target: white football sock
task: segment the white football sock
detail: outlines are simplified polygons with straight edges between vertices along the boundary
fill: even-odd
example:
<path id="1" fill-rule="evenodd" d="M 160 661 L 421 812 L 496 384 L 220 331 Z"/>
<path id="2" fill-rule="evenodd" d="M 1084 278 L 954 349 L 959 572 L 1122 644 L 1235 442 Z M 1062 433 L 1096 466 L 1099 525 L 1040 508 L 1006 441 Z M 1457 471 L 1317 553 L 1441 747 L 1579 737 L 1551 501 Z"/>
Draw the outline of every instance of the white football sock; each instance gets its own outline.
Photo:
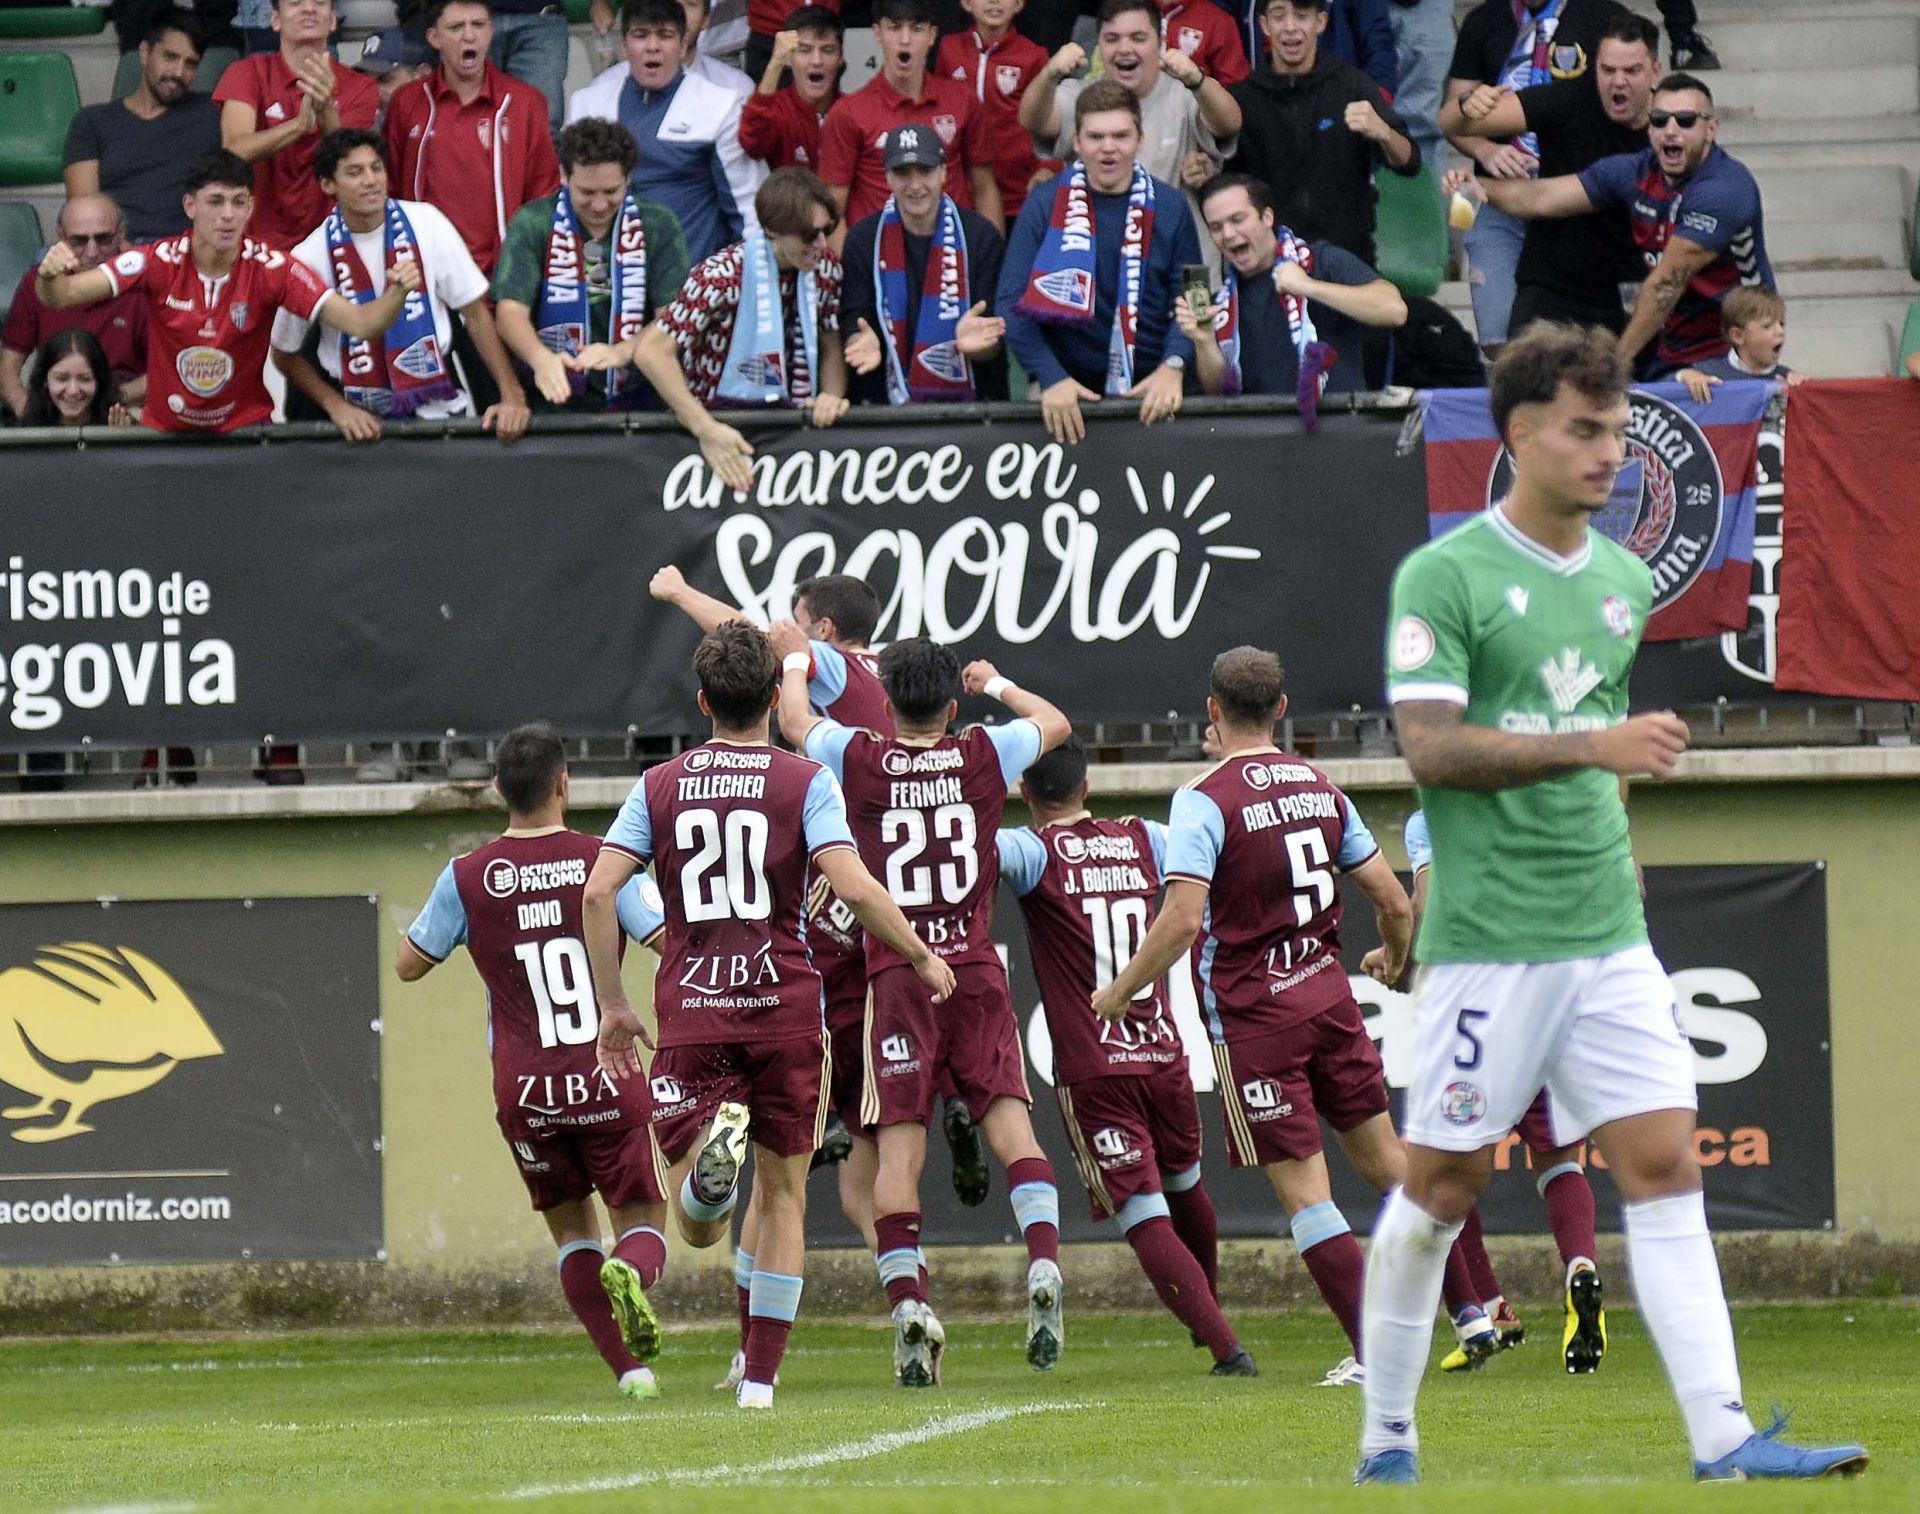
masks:
<path id="1" fill-rule="evenodd" d="M 1418 1438 L 1414 1425 L 1415 1400 L 1429 1354 L 1448 1252 L 1463 1227 L 1458 1221 L 1449 1225 L 1424 1212 L 1397 1187 L 1389 1194 L 1373 1232 L 1366 1266 L 1362 1338 L 1365 1368 L 1365 1409 L 1361 1447 L 1363 1456 L 1392 1448 L 1418 1450 Z"/>
<path id="2" fill-rule="evenodd" d="M 1715 1252 L 1708 1230 L 1701 1192 L 1627 1204 L 1623 1208 L 1629 1262 L 1640 1312 L 1661 1356 L 1686 1421 L 1695 1459 L 1710 1462 L 1724 1456 L 1755 1432 L 1743 1404 L 1734 1338 Z"/>

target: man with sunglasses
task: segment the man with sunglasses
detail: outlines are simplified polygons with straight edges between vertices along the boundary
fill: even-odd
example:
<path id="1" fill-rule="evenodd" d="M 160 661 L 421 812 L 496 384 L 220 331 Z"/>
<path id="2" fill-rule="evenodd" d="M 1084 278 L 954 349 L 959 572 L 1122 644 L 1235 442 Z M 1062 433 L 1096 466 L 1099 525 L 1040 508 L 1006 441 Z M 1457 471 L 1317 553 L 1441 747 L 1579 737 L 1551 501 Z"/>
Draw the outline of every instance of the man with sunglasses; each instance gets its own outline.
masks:
<path id="1" fill-rule="evenodd" d="M 1495 207 L 1522 219 L 1576 216 L 1596 211 L 1624 214 L 1648 271 L 1621 339 L 1622 352 L 1639 363 L 1643 378 L 1658 378 L 1726 353 L 1730 344 L 1721 329 L 1720 304 L 1728 292 L 1743 285 L 1773 287 L 1775 278 L 1766 252 L 1761 194 L 1751 172 L 1716 145 L 1717 123 L 1709 87 L 1693 75 L 1675 72 L 1655 89 L 1648 119 L 1650 147 L 1605 158 L 1578 173 L 1540 180 L 1485 181 L 1480 186 Z M 1463 176 L 1449 175 L 1449 188 Z"/>
<path id="2" fill-rule="evenodd" d="M 123 402 L 137 411 L 146 389 L 147 306 L 143 295 L 133 290 L 91 306 L 56 308 L 40 298 L 37 262 L 26 270 L 13 294 L 0 335 L 0 394 L 14 417 L 24 413 L 27 397 L 23 377 L 25 363 L 43 342 L 63 329 L 84 326 L 99 342 L 120 385 Z M 97 269 L 127 249 L 125 220 L 112 198 L 91 192 L 68 199 L 58 215 L 56 240 L 72 250 L 77 271 Z"/>

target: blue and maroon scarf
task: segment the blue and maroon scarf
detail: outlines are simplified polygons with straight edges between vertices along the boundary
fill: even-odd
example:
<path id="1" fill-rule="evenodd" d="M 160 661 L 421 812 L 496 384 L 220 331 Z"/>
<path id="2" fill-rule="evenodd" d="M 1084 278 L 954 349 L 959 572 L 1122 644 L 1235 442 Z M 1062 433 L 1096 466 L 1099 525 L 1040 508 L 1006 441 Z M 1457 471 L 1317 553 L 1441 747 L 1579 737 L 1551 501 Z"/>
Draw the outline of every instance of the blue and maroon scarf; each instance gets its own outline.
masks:
<path id="1" fill-rule="evenodd" d="M 1058 182 L 1046 232 L 1018 308 L 1043 323 L 1084 324 L 1095 318 L 1095 215 L 1084 163 L 1077 158 Z M 1134 359 L 1148 250 L 1152 239 L 1155 198 L 1154 180 L 1136 162 L 1129 192 L 1120 258 L 1119 279 L 1105 393 L 1124 396 L 1133 386 Z"/>
<path id="2" fill-rule="evenodd" d="M 1306 300 L 1279 289 L 1277 275 L 1283 264 L 1294 263 L 1311 276 L 1314 262 L 1310 245 L 1283 225 L 1276 229 L 1276 257 L 1271 274 L 1286 316 L 1297 359 L 1296 397 L 1306 430 L 1317 431 L 1319 402 L 1329 372 L 1337 359 L 1337 350 L 1318 338 Z M 1237 273 L 1229 262 L 1225 267 L 1222 285 L 1215 297 L 1214 322 L 1216 337 L 1227 365 L 1221 392 L 1230 395 L 1241 394 L 1243 381 L 1240 357 L 1240 316 Z"/>
<path id="3" fill-rule="evenodd" d="M 556 198 L 538 302 L 532 319 L 543 346 L 561 355 L 574 355 L 594 339 L 585 256 L 586 238 L 572 207 L 569 192 L 563 184 Z M 647 252 L 644 224 L 631 190 L 623 196 L 620 210 L 609 233 L 611 308 L 606 340 L 611 346 L 641 334 L 647 324 Z M 631 369 L 606 372 L 606 400 L 611 406 L 640 381 Z M 586 374 L 571 374 L 575 397 L 586 392 Z"/>
<path id="4" fill-rule="evenodd" d="M 908 332 L 906 313 L 910 301 L 906 232 L 894 197 L 890 195 L 882 210 L 875 241 L 874 280 L 880 319 L 885 331 L 886 374 L 889 404 L 965 402 L 975 397 L 971 365 L 957 346 L 957 325 L 971 305 L 968 254 L 959 211 L 951 197 L 943 195 L 924 273 L 917 321 L 912 332 Z"/>
<path id="5" fill-rule="evenodd" d="M 399 418 L 413 415 L 422 405 L 457 399 L 461 392 L 450 375 L 439 341 L 420 247 L 399 201 L 389 197 L 385 209 L 385 264 L 408 258 L 420 266 L 423 286 L 408 295 L 395 322 L 384 335 L 370 338 L 340 337 L 341 386 L 349 402 L 374 414 Z M 340 296 L 356 306 L 373 303 L 377 297 L 362 258 L 337 203 L 325 221 L 325 237 L 333 285 Z"/>

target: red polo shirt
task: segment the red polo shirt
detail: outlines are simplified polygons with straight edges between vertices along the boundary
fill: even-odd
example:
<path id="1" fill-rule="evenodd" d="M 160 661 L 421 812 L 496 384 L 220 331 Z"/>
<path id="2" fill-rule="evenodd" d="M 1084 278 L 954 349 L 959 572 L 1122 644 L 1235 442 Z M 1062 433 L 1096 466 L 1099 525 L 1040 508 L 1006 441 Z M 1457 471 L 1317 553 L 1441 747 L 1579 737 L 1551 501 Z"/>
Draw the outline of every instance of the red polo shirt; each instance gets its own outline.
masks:
<path id="1" fill-rule="evenodd" d="M 247 232 L 254 239 L 288 249 L 319 225 L 331 208 L 314 177 L 313 164 L 319 136 L 316 130 L 276 153 L 255 162 L 254 212 Z M 255 110 L 257 131 L 281 126 L 298 116 L 303 95 L 281 52 L 247 56 L 227 67 L 214 93 L 215 102 L 242 101 Z M 334 79 L 335 98 L 342 127 L 374 128 L 380 106 L 378 82 L 329 59 Z"/>
<path id="2" fill-rule="evenodd" d="M 935 66 L 939 76 L 960 82 L 971 91 L 985 114 L 989 131 L 994 171 L 1009 227 L 1025 200 L 1028 184 L 1041 160 L 1033 152 L 1031 135 L 1018 124 L 1017 115 L 1021 97 L 1047 64 L 1049 55 L 1038 45 L 1012 29 L 996 43 L 986 44 L 975 29 L 943 36 L 937 49 Z"/>
<path id="3" fill-rule="evenodd" d="M 147 328 L 147 301 L 137 292 L 131 291 L 91 305 L 57 308 L 45 304 L 38 293 L 37 263 L 27 269 L 14 292 L 0 336 L 0 347 L 30 356 L 46 340 L 66 328 L 83 327 L 98 340 L 116 377 L 124 382 L 142 376 L 146 370 Z"/>
<path id="4" fill-rule="evenodd" d="M 847 186 L 850 191 L 845 216 L 848 225 L 882 209 L 889 195 L 880 144 L 889 129 L 916 124 L 934 129 L 946 148 L 948 168 L 946 191 L 962 208 L 974 208 L 974 199 L 968 174 L 972 167 L 992 165 L 991 141 L 985 116 L 967 85 L 929 73 L 924 78 L 920 99 L 911 99 L 892 87 L 881 72 L 856 92 L 842 96 L 830 112 L 822 129 L 818 174 L 830 185 Z"/>
<path id="5" fill-rule="evenodd" d="M 1173 5 L 1161 5 L 1163 47 L 1176 48 L 1191 57 L 1204 73 L 1224 87 L 1230 87 L 1250 77 L 1250 66 L 1235 22 L 1211 0 L 1181 0 Z"/>
<path id="6" fill-rule="evenodd" d="M 770 170 L 793 165 L 816 171 L 820 160 L 821 135 L 826 116 L 805 102 L 791 83 L 770 96 L 756 92 L 748 97 L 742 109 L 739 132 L 742 149 L 750 156 L 765 162 Z M 837 90 L 829 101 L 829 110 L 840 98 Z"/>
<path id="7" fill-rule="evenodd" d="M 748 20 L 750 31 L 768 38 L 776 36 L 786 25 L 787 19 L 797 7 L 791 0 L 748 0 Z M 841 0 L 811 0 L 837 14 L 841 11 Z"/>
<path id="8" fill-rule="evenodd" d="M 452 220 L 481 270 L 491 275 L 513 214 L 523 205 L 557 192 L 563 178 L 550 133 L 548 105 L 542 92 L 488 63 L 480 92 L 472 102 L 463 105 L 441 67 L 403 87 L 390 99 L 385 127 L 393 195 L 432 203 Z"/>

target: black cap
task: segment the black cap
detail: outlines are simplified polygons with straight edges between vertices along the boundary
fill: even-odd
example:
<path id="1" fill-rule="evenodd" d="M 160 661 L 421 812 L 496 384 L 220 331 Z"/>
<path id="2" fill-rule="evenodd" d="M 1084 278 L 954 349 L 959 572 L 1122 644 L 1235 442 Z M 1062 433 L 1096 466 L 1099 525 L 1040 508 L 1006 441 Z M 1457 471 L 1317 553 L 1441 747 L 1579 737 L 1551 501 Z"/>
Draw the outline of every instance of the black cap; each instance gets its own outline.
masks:
<path id="1" fill-rule="evenodd" d="M 884 167 L 888 171 L 910 166 L 931 168 L 943 166 L 947 162 L 944 146 L 937 132 L 931 126 L 910 124 L 892 129 L 884 137 L 882 147 Z"/>

